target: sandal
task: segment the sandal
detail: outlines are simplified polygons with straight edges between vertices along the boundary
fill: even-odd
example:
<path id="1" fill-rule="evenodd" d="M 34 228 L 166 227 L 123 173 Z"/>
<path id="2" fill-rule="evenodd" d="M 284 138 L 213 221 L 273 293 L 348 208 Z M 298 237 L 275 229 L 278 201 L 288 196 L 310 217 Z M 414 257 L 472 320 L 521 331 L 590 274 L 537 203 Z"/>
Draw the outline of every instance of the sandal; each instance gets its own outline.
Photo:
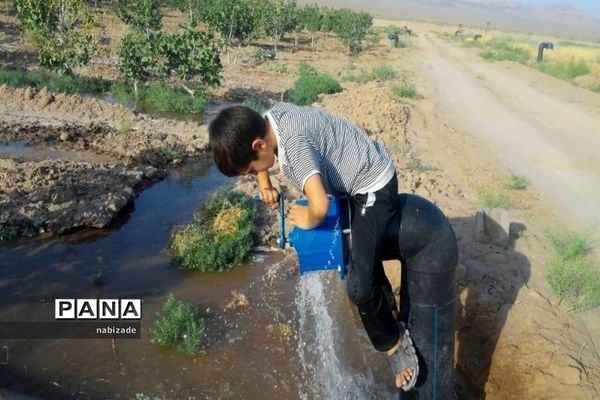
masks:
<path id="1" fill-rule="evenodd" d="M 399 327 L 402 338 L 401 343 L 396 352 L 388 357 L 391 366 L 395 376 L 399 374 L 406 369 L 412 368 L 413 372 L 411 378 L 404 384 L 401 387 L 403 391 L 409 391 L 415 386 L 419 372 L 419 364 L 415 349 L 409 331 L 405 326 L 403 322 L 398 322 Z"/>

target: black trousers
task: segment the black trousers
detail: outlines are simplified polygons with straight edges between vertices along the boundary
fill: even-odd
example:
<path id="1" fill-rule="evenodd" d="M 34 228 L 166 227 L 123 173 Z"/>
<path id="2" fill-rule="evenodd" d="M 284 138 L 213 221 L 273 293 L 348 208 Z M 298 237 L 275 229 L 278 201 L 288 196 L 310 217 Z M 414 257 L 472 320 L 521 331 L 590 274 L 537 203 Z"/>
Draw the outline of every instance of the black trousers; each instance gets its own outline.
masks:
<path id="1" fill-rule="evenodd" d="M 351 251 L 351 257 L 346 277 L 346 289 L 351 302 L 356 305 L 366 331 L 374 347 L 379 351 L 388 351 L 399 341 L 399 330 L 392 313 L 397 308 L 391 285 L 384 272 L 382 261 L 380 255 L 380 245 L 389 220 L 395 216 L 397 209 L 398 184 L 396 174 L 385 187 L 372 194 L 360 194 L 350 197 L 352 246 Z"/>

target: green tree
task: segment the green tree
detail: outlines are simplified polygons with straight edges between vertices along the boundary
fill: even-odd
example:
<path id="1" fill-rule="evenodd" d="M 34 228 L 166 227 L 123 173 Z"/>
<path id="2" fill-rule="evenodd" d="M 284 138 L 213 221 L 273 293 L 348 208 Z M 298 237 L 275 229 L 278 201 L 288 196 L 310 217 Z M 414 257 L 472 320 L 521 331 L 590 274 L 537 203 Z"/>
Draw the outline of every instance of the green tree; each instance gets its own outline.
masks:
<path id="1" fill-rule="evenodd" d="M 138 84 L 147 81 L 152 75 L 164 79 L 167 75 L 164 65 L 158 62 L 162 36 L 161 32 L 153 32 L 148 34 L 134 30 L 132 30 L 123 37 L 119 43 L 118 51 L 120 62 L 120 71 L 127 81 L 133 86 L 136 98 L 138 94 Z"/>
<path id="2" fill-rule="evenodd" d="M 311 34 L 311 47 L 315 46 L 314 45 L 314 39 L 315 33 L 321 29 L 322 21 L 323 16 L 317 4 L 308 4 L 303 7 L 299 9 L 299 18 L 302 24 Z"/>
<path id="3" fill-rule="evenodd" d="M 348 9 L 336 10 L 336 15 L 334 18 L 335 23 L 333 30 L 341 41 L 346 45 L 349 53 L 357 53 L 362 51 L 362 41 L 365 37 L 369 29 L 372 25 L 372 17 L 368 13 L 362 12 L 358 13 Z"/>
<path id="4" fill-rule="evenodd" d="M 236 40 L 239 47 L 244 43 L 255 35 L 257 27 L 256 11 L 251 6 L 251 2 L 243 0 L 236 1 L 224 0 L 211 0 L 205 18 L 206 22 L 218 32 L 222 37 L 224 48 L 227 52 L 228 63 L 230 59 L 230 48 Z"/>
<path id="5" fill-rule="evenodd" d="M 266 34 L 274 39 L 274 51 L 277 52 L 277 42 L 283 37 L 285 33 L 295 31 L 300 22 L 296 0 L 269 0 L 268 2 L 269 12 L 265 13 L 262 26 Z"/>
<path id="6" fill-rule="evenodd" d="M 202 84 L 211 85 L 218 85 L 220 82 L 222 65 L 220 61 L 219 48 L 212 33 L 195 31 L 192 26 L 187 25 L 181 33 L 168 33 L 163 35 L 160 54 L 166 63 L 165 67 L 170 73 L 175 73 L 180 81 L 182 86 L 193 97 L 196 92 L 189 87 L 190 82 L 193 78 L 200 77 Z"/>
<path id="7" fill-rule="evenodd" d="M 160 31 L 162 24 L 160 10 L 161 0 L 139 0 L 135 1 L 127 0 L 118 0 L 116 11 L 117 15 L 123 22 L 132 27 L 132 29 L 143 32 L 149 35 L 153 32 Z"/>
<path id="8" fill-rule="evenodd" d="M 91 11 L 85 2 L 80 0 L 13 0 L 13 4 L 19 19 L 31 36 L 35 45 L 39 49 L 38 57 L 40 64 L 60 74 L 70 74 L 75 67 L 87 64 L 97 49 L 97 40 L 93 33 L 96 21 Z"/>
<path id="9" fill-rule="evenodd" d="M 206 15 L 207 9 L 210 4 L 210 0 L 165 0 L 164 5 L 168 7 L 172 7 L 177 9 L 186 14 L 187 20 L 187 24 L 192 26 L 196 26 L 199 22 L 204 20 Z"/>

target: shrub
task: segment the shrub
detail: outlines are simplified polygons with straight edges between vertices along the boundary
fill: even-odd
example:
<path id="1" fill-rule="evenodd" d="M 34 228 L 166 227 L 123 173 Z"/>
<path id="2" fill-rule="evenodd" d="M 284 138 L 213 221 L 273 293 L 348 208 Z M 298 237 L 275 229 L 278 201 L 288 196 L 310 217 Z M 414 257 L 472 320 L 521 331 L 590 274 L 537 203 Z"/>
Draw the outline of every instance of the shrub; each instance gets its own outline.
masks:
<path id="1" fill-rule="evenodd" d="M 192 304 L 177 300 L 170 293 L 161 313 L 157 313 L 157 318 L 151 329 L 152 343 L 162 346 L 174 347 L 176 350 L 188 355 L 194 355 L 200 345 L 205 328 L 205 320 L 200 316 L 196 307 Z"/>
<path id="2" fill-rule="evenodd" d="M 281 61 L 275 61 L 263 65 L 261 68 L 263 71 L 282 74 L 288 72 L 287 64 Z"/>
<path id="3" fill-rule="evenodd" d="M 554 249 L 554 253 L 547 263 L 545 274 L 546 279 L 554 294 L 569 303 L 571 310 L 580 311 L 600 306 L 600 271 L 594 267 L 589 257 L 590 242 L 588 234 L 580 232 L 561 234 L 547 230 L 546 234 Z"/>
<path id="4" fill-rule="evenodd" d="M 192 222 L 179 231 L 174 235 L 172 247 L 176 258 L 184 269 L 199 270 L 205 272 L 221 271 L 247 260 L 252 253 L 253 243 L 253 234 L 255 227 L 256 210 L 250 198 L 246 195 L 238 191 L 220 190 L 210 200 L 203 204 Z"/>
<path id="5" fill-rule="evenodd" d="M 381 81 L 386 81 L 394 79 L 396 76 L 396 72 L 394 68 L 390 66 L 386 65 L 382 65 L 382 66 L 374 68 L 373 67 L 372 73 L 373 77 Z"/>
<path id="6" fill-rule="evenodd" d="M 132 126 L 132 121 L 130 120 L 124 120 L 117 124 L 116 129 L 117 133 L 121 135 L 127 135 L 130 133 Z"/>
<path id="7" fill-rule="evenodd" d="M 568 63 L 544 62 L 536 64 L 536 68 L 540 71 L 563 80 L 571 80 L 579 76 L 585 75 L 590 73 L 590 66 L 583 60 L 575 61 L 577 60 L 572 60 Z"/>
<path id="8" fill-rule="evenodd" d="M 317 96 L 322 93 L 329 94 L 341 92 L 342 88 L 337 80 L 335 80 L 331 75 L 318 73 L 313 67 L 308 66 L 305 64 L 301 64 L 299 68 L 300 77 L 295 82 L 293 88 L 286 93 L 286 100 L 299 105 L 308 105 L 313 103 L 317 100 Z"/>
<path id="9" fill-rule="evenodd" d="M 397 97 L 404 98 L 415 98 L 419 97 L 416 87 L 412 85 L 407 85 L 409 86 L 404 85 L 400 86 L 401 85 L 395 85 L 390 88 L 392 94 Z"/>
<path id="10" fill-rule="evenodd" d="M 509 201 L 503 192 L 497 189 L 481 187 L 477 189 L 477 196 L 481 204 L 486 208 L 503 208 L 509 206 Z"/>
<path id="11" fill-rule="evenodd" d="M 372 81 L 374 77 L 370 74 L 365 72 L 362 72 L 358 74 L 351 74 L 347 75 L 342 78 L 342 81 L 353 82 L 364 84 Z"/>
<path id="12" fill-rule="evenodd" d="M 529 181 L 524 177 L 519 175 L 512 171 L 511 172 L 511 178 L 505 183 L 505 187 L 508 189 L 515 190 L 522 190 L 526 188 L 530 185 Z"/>
<path id="13" fill-rule="evenodd" d="M 431 171 L 435 171 L 439 169 L 433 166 L 424 165 L 415 153 L 411 153 L 411 157 L 410 161 L 406 164 L 405 169 L 411 172 L 421 173 L 424 172 Z"/>
<path id="14" fill-rule="evenodd" d="M 198 93 L 193 97 L 183 90 L 164 83 L 160 83 L 142 87 L 140 91 L 140 99 L 149 107 L 156 110 L 183 113 L 194 113 L 205 112 L 207 108 L 207 104 L 202 94 Z"/>

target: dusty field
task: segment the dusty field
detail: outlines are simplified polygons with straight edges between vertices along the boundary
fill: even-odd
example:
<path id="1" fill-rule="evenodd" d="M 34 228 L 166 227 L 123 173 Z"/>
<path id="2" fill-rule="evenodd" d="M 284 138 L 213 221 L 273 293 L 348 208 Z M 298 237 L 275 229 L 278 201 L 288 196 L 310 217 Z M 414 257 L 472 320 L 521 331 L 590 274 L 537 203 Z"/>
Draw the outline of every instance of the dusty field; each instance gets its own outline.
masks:
<path id="1" fill-rule="evenodd" d="M 364 54 L 350 59 L 335 38 L 321 37 L 318 54 L 305 42 L 293 53 L 291 43 L 283 43 L 278 58 L 293 72 L 301 60 L 338 77 L 384 65 L 394 66 L 399 74 L 393 82 L 343 83 L 343 93 L 322 97 L 313 105 L 353 120 L 388 147 L 397 164 L 401 192 L 414 192 L 435 202 L 449 217 L 460 241 L 460 308 L 458 312 L 456 359 L 465 397 L 496 399 L 599 398 L 600 360 L 597 349 L 600 332 L 600 316 L 597 310 L 573 315 L 551 295 L 543 279 L 543 266 L 549 250 L 542 231 L 548 223 L 577 227 L 599 216 L 595 210 L 600 194 L 598 165 L 600 97 L 510 62 L 490 66 L 468 50 L 440 44 L 429 32 L 432 26 L 414 25 L 410 48 L 390 49 L 383 38 L 379 44 L 370 44 Z M 179 150 L 180 157 L 197 157 L 206 150 L 206 127 L 194 123 L 152 118 L 100 100 L 20 89 L 0 88 L 0 141 L 24 140 L 50 148 L 84 152 L 86 159 L 69 160 L 62 156 L 46 160 L 11 157 L 0 160 L 0 221 L 37 227 L 41 217 L 55 233 L 83 226 L 104 227 L 135 195 L 136 190 L 160 177 L 160 170 L 177 159 L 165 156 L 165 145 Z M 511 193 L 511 219 L 527 228 L 524 235 L 507 248 L 473 240 L 473 216 L 479 205 L 474 193 L 477 187 L 492 187 L 507 179 L 512 167 L 532 180 L 533 186 L 522 192 Z M 225 64 L 222 87 L 211 93 L 214 101 L 277 100 L 296 78 L 292 73 L 277 74 L 253 68 L 242 53 L 238 64 Z M 111 15 L 102 23 L 111 40 L 103 51 L 107 61 L 98 60 L 81 73 L 115 77 L 114 46 L 124 27 Z M 1 63 L 30 62 L 15 53 L 28 51 L 13 32 L 4 32 Z M 390 95 L 391 84 L 415 84 L 423 99 L 401 100 Z M 430 169 L 407 169 L 413 151 Z M 125 119 L 133 122 L 133 130 L 126 135 L 117 134 L 116 126 Z M 274 181 L 294 197 L 300 195 L 278 174 Z M 255 193 L 254 181 L 242 178 L 239 187 Z M 260 235 L 273 241 L 273 229 L 265 223 Z M 388 273 L 398 282 L 397 268 L 389 262 Z M 1 22 L 15 24 L 14 18 L 1 14 Z M 273 215 L 264 215 L 266 221 L 273 221 Z M 376 21 L 383 27 L 391 21 Z"/>

